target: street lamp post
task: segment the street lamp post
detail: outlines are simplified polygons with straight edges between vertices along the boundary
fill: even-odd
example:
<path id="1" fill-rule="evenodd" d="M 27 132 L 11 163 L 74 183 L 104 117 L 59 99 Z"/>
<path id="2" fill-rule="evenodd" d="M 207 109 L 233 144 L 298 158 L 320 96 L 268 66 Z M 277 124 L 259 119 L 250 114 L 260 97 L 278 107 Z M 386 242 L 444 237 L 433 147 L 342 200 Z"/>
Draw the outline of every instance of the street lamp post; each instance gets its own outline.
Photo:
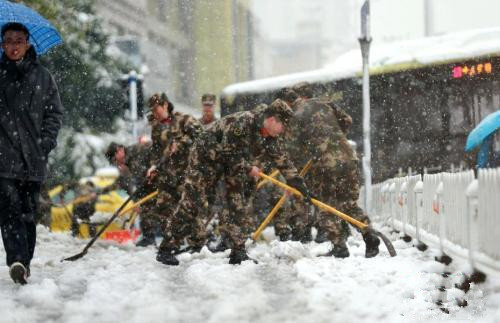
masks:
<path id="1" fill-rule="evenodd" d="M 132 123 L 132 130 L 133 138 L 136 139 L 137 137 L 137 81 L 138 77 L 137 72 L 133 70 L 129 72 L 128 77 L 129 91 L 130 115 Z"/>
<path id="2" fill-rule="evenodd" d="M 363 157 L 362 161 L 365 191 L 363 204 L 365 212 L 370 213 L 371 209 L 372 195 L 372 184 L 371 161 L 370 121 L 370 96 L 369 73 L 369 53 L 371 40 L 370 29 L 370 15 L 369 0 L 365 0 L 361 9 L 361 35 L 359 39 L 363 61 L 363 84 L 362 82 L 363 97 Z"/>

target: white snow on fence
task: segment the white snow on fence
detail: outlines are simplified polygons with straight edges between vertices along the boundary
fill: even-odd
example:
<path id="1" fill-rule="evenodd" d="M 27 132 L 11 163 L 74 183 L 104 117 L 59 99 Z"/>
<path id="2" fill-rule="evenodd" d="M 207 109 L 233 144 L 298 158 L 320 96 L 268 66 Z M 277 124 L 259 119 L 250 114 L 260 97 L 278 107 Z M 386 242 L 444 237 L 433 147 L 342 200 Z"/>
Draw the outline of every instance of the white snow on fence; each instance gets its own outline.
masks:
<path id="1" fill-rule="evenodd" d="M 454 173 L 425 174 L 422 182 L 420 175 L 393 178 L 373 186 L 373 214 L 378 221 L 384 222 L 405 235 L 411 236 L 419 243 L 421 242 L 438 248 L 443 254 L 466 259 L 473 268 L 489 273 L 493 272 L 500 273 L 500 249 L 497 244 L 500 232 L 500 168 L 494 169 L 479 170 L 477 181 L 474 177 L 474 171 Z"/>

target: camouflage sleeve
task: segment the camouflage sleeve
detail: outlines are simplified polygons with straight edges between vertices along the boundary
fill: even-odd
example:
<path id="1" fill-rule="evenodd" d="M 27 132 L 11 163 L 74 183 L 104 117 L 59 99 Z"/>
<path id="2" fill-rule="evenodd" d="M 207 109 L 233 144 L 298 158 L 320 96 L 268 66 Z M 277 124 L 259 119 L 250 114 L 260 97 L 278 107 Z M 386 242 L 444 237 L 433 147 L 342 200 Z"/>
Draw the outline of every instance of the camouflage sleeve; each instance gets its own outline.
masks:
<path id="1" fill-rule="evenodd" d="M 349 131 L 353 121 L 351 116 L 343 109 L 331 103 L 329 105 L 332 107 L 335 112 L 336 117 L 338 122 L 341 129 L 346 135 L 348 131 Z"/>
<path id="2" fill-rule="evenodd" d="M 157 165 L 159 164 L 162 157 L 162 148 L 161 133 L 162 127 L 161 125 L 157 125 L 153 127 L 152 132 L 151 138 L 152 140 L 152 144 L 150 150 L 150 164 L 153 165 Z"/>
<path id="3" fill-rule="evenodd" d="M 275 167 L 279 170 L 283 177 L 288 180 L 299 175 L 296 168 L 289 157 L 289 156 L 279 141 L 275 139 L 270 139 L 265 147 L 266 151 L 265 153 L 268 159 L 273 162 Z"/>
<path id="4" fill-rule="evenodd" d="M 173 134 L 173 140 L 177 145 L 177 149 L 180 150 L 188 149 L 193 144 L 195 140 L 203 130 L 203 127 L 199 121 L 193 117 L 189 115 L 184 115 L 182 122 L 183 123 L 178 132 Z"/>
<path id="5" fill-rule="evenodd" d="M 330 142 L 335 142 L 339 141 L 341 136 L 335 131 L 335 127 L 333 124 L 325 122 L 326 119 L 320 110 L 313 115 L 312 122 L 315 126 L 307 127 L 303 129 L 304 132 L 308 132 L 303 138 L 309 138 L 308 147 L 309 150 L 313 159 L 314 160 L 318 160 L 327 152 Z"/>
<path id="6" fill-rule="evenodd" d="M 221 150 L 220 152 L 226 164 L 235 171 L 238 172 L 248 173 L 251 169 L 253 160 L 250 160 L 251 155 L 250 151 L 251 141 L 251 136 L 254 135 L 249 126 L 248 120 L 244 118 L 240 118 L 225 124 L 222 129 L 223 133 L 221 145 L 220 144 Z"/>

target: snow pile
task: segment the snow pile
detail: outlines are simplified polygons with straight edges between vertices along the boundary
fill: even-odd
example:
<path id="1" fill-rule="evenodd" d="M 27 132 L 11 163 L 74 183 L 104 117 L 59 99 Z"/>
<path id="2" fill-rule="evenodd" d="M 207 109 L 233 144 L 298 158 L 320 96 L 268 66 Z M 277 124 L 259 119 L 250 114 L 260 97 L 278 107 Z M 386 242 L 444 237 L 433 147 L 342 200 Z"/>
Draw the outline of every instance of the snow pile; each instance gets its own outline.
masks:
<path id="1" fill-rule="evenodd" d="M 99 241 L 81 261 L 60 263 L 60 259 L 80 251 L 86 242 L 63 234 L 52 234 L 39 226 L 39 239 L 29 285 L 21 287 L 13 284 L 8 276 L 7 266 L 0 271 L 0 322 L 256 322 L 372 322 L 376 321 L 397 322 L 412 320 L 439 321 L 444 320 L 457 321 L 470 320 L 490 322 L 500 318 L 500 283 L 491 279 L 481 286 L 473 286 L 467 295 L 469 306 L 465 308 L 451 307 L 450 314 L 443 313 L 434 303 L 440 293 L 435 288 L 443 282 L 440 273 L 446 268 L 433 260 L 433 250 L 422 253 L 401 240 L 394 241 L 399 256 L 390 258 L 385 250 L 374 259 L 364 259 L 364 246 L 358 235 L 348 241 L 352 257 L 342 260 L 315 256 L 329 250 L 328 243 L 303 245 L 298 243 L 273 241 L 249 246 L 250 253 L 259 263 L 246 262 L 239 266 L 228 265 L 228 252 L 213 254 L 204 248 L 200 254 L 183 254 L 179 256 L 181 263 L 179 267 L 167 267 L 155 261 L 156 248 L 137 248 L 132 245 L 120 245 Z M 461 291 L 453 289 L 448 293 L 450 297 L 463 296 Z M 0 257 L 6 256 L 1 247 Z"/>

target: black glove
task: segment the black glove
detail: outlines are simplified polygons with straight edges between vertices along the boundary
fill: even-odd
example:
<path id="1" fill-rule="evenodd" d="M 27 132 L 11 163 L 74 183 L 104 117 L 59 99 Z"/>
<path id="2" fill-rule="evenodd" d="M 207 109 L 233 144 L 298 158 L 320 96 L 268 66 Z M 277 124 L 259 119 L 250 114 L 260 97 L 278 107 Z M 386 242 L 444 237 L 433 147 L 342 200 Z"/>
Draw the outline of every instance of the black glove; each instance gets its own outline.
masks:
<path id="1" fill-rule="evenodd" d="M 288 180 L 287 183 L 292 187 L 296 189 L 302 194 L 305 201 L 311 204 L 312 204 L 311 198 L 312 198 L 311 194 L 304 181 L 302 177 L 297 176 Z"/>

